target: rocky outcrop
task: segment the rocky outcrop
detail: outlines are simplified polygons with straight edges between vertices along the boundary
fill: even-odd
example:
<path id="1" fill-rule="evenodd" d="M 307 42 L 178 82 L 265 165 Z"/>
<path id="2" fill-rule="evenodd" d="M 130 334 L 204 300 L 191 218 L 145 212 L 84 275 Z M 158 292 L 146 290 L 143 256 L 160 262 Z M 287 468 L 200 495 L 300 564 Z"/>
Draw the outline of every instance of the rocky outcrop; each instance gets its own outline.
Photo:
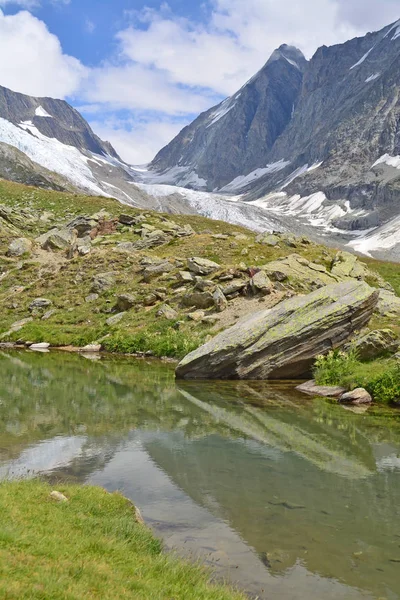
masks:
<path id="1" fill-rule="evenodd" d="M 176 377 L 186 379 L 274 379 L 299 377 L 309 372 L 312 366 L 315 356 L 344 345 L 356 331 L 367 324 L 372 315 L 378 300 L 379 293 L 364 282 L 350 281 L 324 287 L 306 296 L 293 298 L 283 302 L 273 309 L 262 311 L 240 321 L 235 325 L 185 357 L 176 369 Z"/>
<path id="2" fill-rule="evenodd" d="M 381 356 L 395 354 L 399 347 L 400 343 L 396 336 L 391 329 L 384 329 L 380 330 L 371 331 L 354 340 L 351 345 L 357 351 L 357 358 L 362 361 L 372 360 Z"/>

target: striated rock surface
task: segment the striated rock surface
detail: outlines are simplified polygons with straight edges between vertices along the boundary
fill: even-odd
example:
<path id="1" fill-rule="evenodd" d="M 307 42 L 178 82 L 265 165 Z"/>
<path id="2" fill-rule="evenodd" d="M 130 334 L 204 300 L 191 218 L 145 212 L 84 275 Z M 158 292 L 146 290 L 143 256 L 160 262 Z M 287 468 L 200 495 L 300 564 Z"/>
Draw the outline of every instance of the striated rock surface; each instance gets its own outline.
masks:
<path id="1" fill-rule="evenodd" d="M 299 377 L 309 372 L 316 355 L 325 353 L 331 349 L 341 347 L 354 333 L 369 322 L 378 301 L 379 293 L 364 282 L 349 281 L 324 287 L 306 296 L 293 298 L 282 303 L 272 309 L 259 312 L 239 322 L 184 358 L 176 369 L 176 377 L 187 379 L 274 379 Z"/>

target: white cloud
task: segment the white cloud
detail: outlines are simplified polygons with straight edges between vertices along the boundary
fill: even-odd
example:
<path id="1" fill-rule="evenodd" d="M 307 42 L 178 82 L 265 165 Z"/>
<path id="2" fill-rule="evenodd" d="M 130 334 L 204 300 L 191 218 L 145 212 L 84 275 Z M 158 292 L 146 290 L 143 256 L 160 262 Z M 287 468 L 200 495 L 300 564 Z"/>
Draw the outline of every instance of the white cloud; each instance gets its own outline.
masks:
<path id="1" fill-rule="evenodd" d="M 91 103 L 103 103 L 118 109 L 137 109 L 156 110 L 171 114 L 187 114 L 202 111 L 211 105 L 217 98 L 205 90 L 185 89 L 173 82 L 165 71 L 149 68 L 133 62 L 120 66 L 109 64 L 92 70 L 85 84 L 82 94 L 84 100 Z"/>
<path id="2" fill-rule="evenodd" d="M 27 11 L 23 11 L 16 14 L 6 16 L 0 9 L 0 84 L 15 91 L 37 96 L 65 97 L 73 94 L 78 88 L 87 71 L 83 65 L 75 58 L 64 54 L 60 43 L 57 37 L 49 32 L 45 24 Z"/>
<path id="3" fill-rule="evenodd" d="M 42 0 L 0 0 L 0 7 L 2 7 L 13 4 L 11 5 L 17 6 L 21 8 L 30 10 L 38 7 L 42 4 Z M 71 0 L 47 0 L 54 4 L 69 4 Z"/>
<path id="4" fill-rule="evenodd" d="M 117 150 L 121 157 L 127 162 L 134 165 L 144 164 L 150 162 L 160 148 L 166 144 L 177 135 L 185 123 L 174 122 L 167 117 L 161 117 L 150 120 L 137 120 L 129 124 L 112 119 L 100 120 L 90 120 L 90 124 L 100 137 L 109 140 Z"/>
<path id="5" fill-rule="evenodd" d="M 7 5 L 12 4 L 18 6 L 22 8 L 31 9 L 36 7 L 40 4 L 39 0 L 0 0 L 0 7 L 3 7 Z"/>
<path id="6" fill-rule="evenodd" d="M 140 13 L 134 11 L 132 24 L 117 35 L 123 59 L 139 64 L 145 69 L 162 71 L 172 83 L 209 88 L 215 92 L 228 95 L 234 92 L 264 64 L 274 49 L 285 42 L 299 47 L 309 58 L 320 45 L 329 45 L 341 42 L 367 32 L 369 25 L 375 30 L 395 19 L 397 0 L 382 0 L 378 11 L 371 9 L 376 0 L 304 0 L 290 5 L 280 0 L 212 0 L 212 10 L 206 23 L 200 23 L 177 17 L 164 4 L 158 12 L 147 8 Z M 354 3 L 359 4 L 357 12 L 350 9 Z M 365 4 L 370 5 L 370 10 L 365 10 Z"/>

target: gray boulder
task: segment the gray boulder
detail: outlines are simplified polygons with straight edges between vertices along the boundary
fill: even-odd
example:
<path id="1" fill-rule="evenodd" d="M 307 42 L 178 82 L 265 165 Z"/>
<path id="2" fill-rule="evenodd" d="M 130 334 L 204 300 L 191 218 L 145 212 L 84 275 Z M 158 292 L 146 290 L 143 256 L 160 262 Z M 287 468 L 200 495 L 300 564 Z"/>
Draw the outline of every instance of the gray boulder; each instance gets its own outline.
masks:
<path id="1" fill-rule="evenodd" d="M 314 396 L 318 396 L 332 398 L 337 398 L 341 396 L 346 393 L 346 389 L 340 386 L 321 386 L 316 384 L 315 380 L 310 380 L 296 387 L 296 390 L 309 395 Z"/>
<path id="2" fill-rule="evenodd" d="M 162 305 L 156 314 L 159 317 L 164 317 L 164 318 L 172 320 L 177 318 L 178 317 L 178 313 L 171 307 L 167 304 Z"/>
<path id="3" fill-rule="evenodd" d="M 370 360 L 386 354 L 395 354 L 400 346 L 396 336 L 391 329 L 383 329 L 381 330 L 371 331 L 357 339 L 351 345 L 356 349 L 358 358 L 361 360 Z"/>
<path id="4" fill-rule="evenodd" d="M 136 302 L 137 302 L 136 297 L 131 294 L 127 293 L 128 294 L 122 294 L 117 297 L 117 301 L 116 306 L 119 311 L 122 312 L 129 310 L 135 306 Z"/>
<path id="5" fill-rule="evenodd" d="M 301 377 L 309 372 L 313 364 L 315 356 L 343 346 L 351 337 L 355 331 L 366 325 L 370 319 L 378 300 L 378 292 L 364 282 L 350 281 L 324 287 L 306 296 L 290 298 L 272 309 L 261 311 L 242 320 L 184 358 L 178 366 L 176 372 L 177 378 L 194 379 L 276 379 Z"/>
<path id="6" fill-rule="evenodd" d="M 372 402 L 372 398 L 370 394 L 363 388 L 358 388 L 354 390 L 345 393 L 340 396 L 339 401 L 341 403 L 357 405 L 365 404 L 369 404 Z"/>
<path id="7" fill-rule="evenodd" d="M 214 300 L 213 295 L 209 292 L 194 292 L 184 296 L 182 300 L 183 304 L 188 307 L 194 307 L 200 309 L 206 309 L 214 306 Z"/>
<path id="8" fill-rule="evenodd" d="M 143 272 L 143 278 L 145 282 L 150 282 L 152 279 L 169 272 L 173 271 L 175 267 L 170 262 L 166 261 L 159 264 L 150 265 L 145 268 Z"/>
<path id="9" fill-rule="evenodd" d="M 187 265 L 189 270 L 194 273 L 198 275 L 208 275 L 219 269 L 220 269 L 220 265 L 213 261 L 204 258 L 198 257 L 192 257 L 187 260 Z"/>
<path id="10" fill-rule="evenodd" d="M 227 308 L 228 304 L 228 302 L 224 294 L 221 289 L 217 287 L 213 294 L 213 299 L 214 305 L 216 309 L 218 312 L 222 312 Z"/>
<path id="11" fill-rule="evenodd" d="M 50 307 L 52 305 L 52 301 L 48 299 L 44 298 L 35 298 L 37 299 L 33 300 L 29 306 L 29 309 L 31 312 L 37 309 L 42 309 Z"/>
<path id="12" fill-rule="evenodd" d="M 264 295 L 270 294 L 273 288 L 273 284 L 265 272 L 261 271 L 253 276 L 250 282 L 251 288 L 254 294 L 261 293 Z"/>
<path id="13" fill-rule="evenodd" d="M 95 294 L 101 293 L 111 287 L 115 284 L 115 274 L 112 272 L 107 272 L 105 273 L 101 273 L 94 276 L 92 283 L 91 292 Z"/>
<path id="14" fill-rule="evenodd" d="M 113 326 L 117 324 L 121 321 L 124 316 L 125 313 L 123 312 L 119 313 L 118 313 L 110 317 L 106 320 L 106 324 L 109 326 Z"/>
<path id="15" fill-rule="evenodd" d="M 25 238 L 19 238 L 11 241 L 8 248 L 7 252 L 7 256 L 12 257 L 19 257 L 24 255 L 30 253 L 32 247 L 32 243 L 29 239 Z"/>
<path id="16" fill-rule="evenodd" d="M 54 229 L 38 237 L 36 240 L 41 246 L 43 249 L 50 250 L 63 250 L 68 248 L 76 242 L 77 236 L 76 231 L 66 228 L 62 229 Z"/>

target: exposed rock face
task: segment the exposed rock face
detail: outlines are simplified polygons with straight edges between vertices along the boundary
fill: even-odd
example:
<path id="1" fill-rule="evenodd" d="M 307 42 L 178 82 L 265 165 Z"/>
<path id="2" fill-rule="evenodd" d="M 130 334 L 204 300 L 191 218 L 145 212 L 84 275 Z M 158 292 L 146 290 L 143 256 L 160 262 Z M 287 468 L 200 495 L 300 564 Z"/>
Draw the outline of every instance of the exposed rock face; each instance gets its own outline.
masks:
<path id="1" fill-rule="evenodd" d="M 190 125 L 184 128 L 178 136 L 156 156 L 152 164 L 155 169 L 161 172 L 177 165 L 181 168 L 184 177 L 185 170 L 195 170 L 197 177 L 193 177 L 193 183 L 203 180 L 209 190 L 225 185 L 237 176 L 266 165 L 268 156 L 276 140 L 288 125 L 301 90 L 303 73 L 307 62 L 301 52 L 295 48 L 284 45 L 275 51 L 261 71 L 254 77 L 235 95 L 202 114 Z"/>
<path id="2" fill-rule="evenodd" d="M 176 372 L 177 378 L 194 379 L 274 379 L 299 377 L 309 372 L 316 355 L 323 354 L 331 349 L 340 347 L 351 337 L 354 332 L 367 324 L 378 301 L 378 292 L 363 282 L 350 281 L 342 283 L 329 285 L 303 297 L 296 297 L 283 302 L 273 309 L 260 312 L 236 324 L 184 358 L 178 366 Z"/>
<path id="3" fill-rule="evenodd" d="M 307 63 L 295 49 L 283 47 L 276 51 L 263 69 L 238 92 L 216 107 L 202 114 L 169 144 L 157 154 L 152 164 L 160 183 L 171 183 L 172 172 L 178 185 L 230 193 L 246 193 L 246 200 L 254 200 L 272 193 L 276 196 L 265 198 L 264 207 L 282 215 L 290 222 L 290 215 L 299 216 L 303 224 L 324 225 L 331 236 L 333 226 L 342 230 L 344 238 L 348 240 L 354 230 L 369 230 L 386 224 L 399 213 L 397 198 L 400 192 L 400 131 L 398 126 L 400 110 L 400 20 L 378 31 L 330 47 L 322 46 Z M 379 240 L 371 240 L 371 248 L 386 251 L 390 246 L 383 230 Z M 400 256 L 400 244 L 395 240 L 399 222 L 392 222 L 391 231 L 396 259 Z"/>

